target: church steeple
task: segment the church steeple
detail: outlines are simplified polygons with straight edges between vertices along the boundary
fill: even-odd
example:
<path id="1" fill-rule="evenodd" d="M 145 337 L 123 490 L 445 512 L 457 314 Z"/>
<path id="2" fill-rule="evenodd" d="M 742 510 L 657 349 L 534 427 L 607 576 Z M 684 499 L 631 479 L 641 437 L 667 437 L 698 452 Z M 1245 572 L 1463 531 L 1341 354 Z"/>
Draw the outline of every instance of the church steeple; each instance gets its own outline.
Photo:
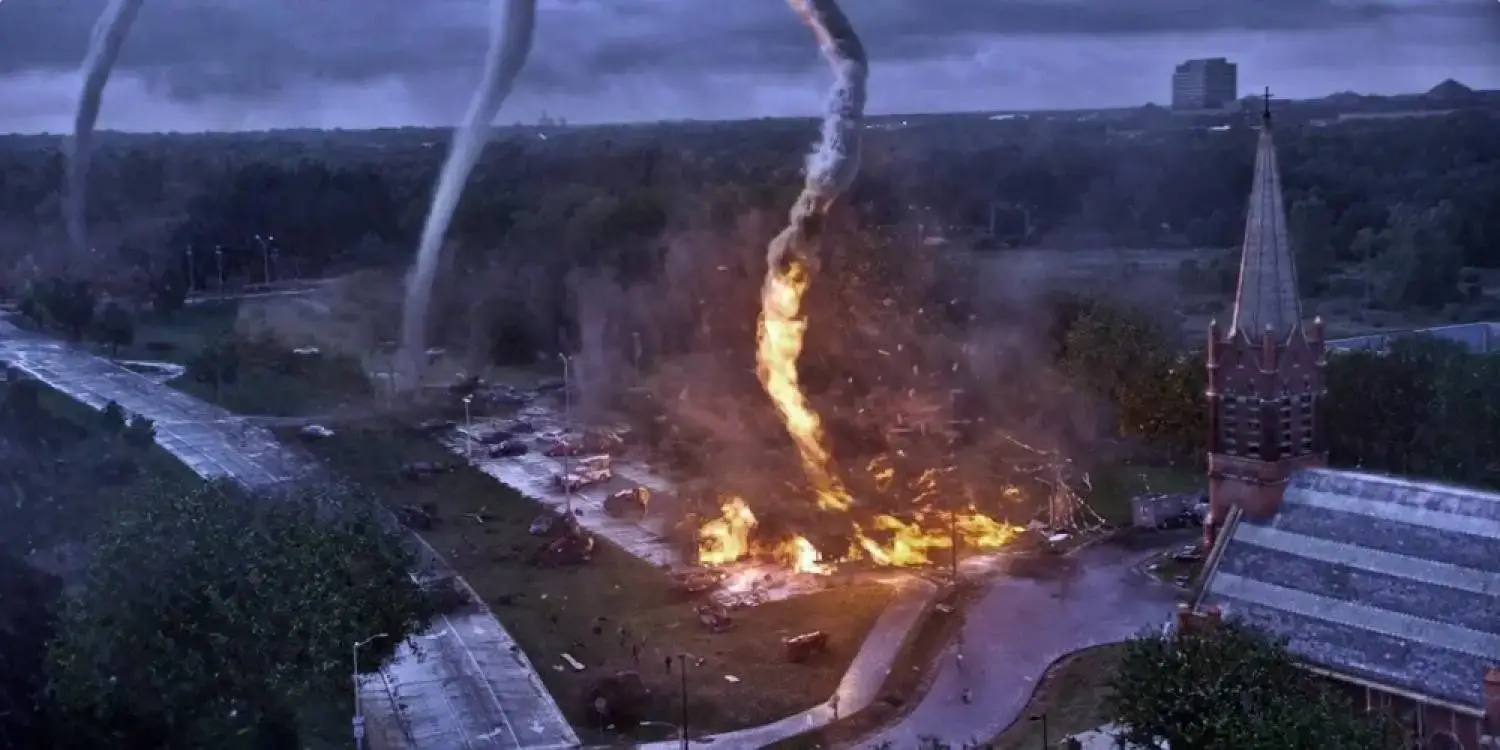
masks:
<path id="1" fill-rule="evenodd" d="M 1229 332 L 1256 340 L 1268 329 L 1283 340 L 1301 325 L 1301 307 L 1294 259 L 1288 238 L 1287 219 L 1271 125 L 1270 92 L 1267 88 L 1243 243 L 1238 288 Z"/>
<path id="2" fill-rule="evenodd" d="M 1230 521 L 1232 508 L 1253 519 L 1266 519 L 1277 512 L 1287 479 L 1298 469 L 1326 464 L 1326 450 L 1319 404 L 1323 398 L 1324 342 L 1321 320 L 1304 327 L 1293 258 L 1288 240 L 1279 171 L 1272 136 L 1270 104 L 1267 90 L 1242 252 L 1239 283 L 1230 330 L 1222 331 L 1216 322 L 1210 324 L 1206 351 L 1207 375 L 1209 514 L 1204 524 L 1205 540 L 1211 544 L 1222 527 Z"/>

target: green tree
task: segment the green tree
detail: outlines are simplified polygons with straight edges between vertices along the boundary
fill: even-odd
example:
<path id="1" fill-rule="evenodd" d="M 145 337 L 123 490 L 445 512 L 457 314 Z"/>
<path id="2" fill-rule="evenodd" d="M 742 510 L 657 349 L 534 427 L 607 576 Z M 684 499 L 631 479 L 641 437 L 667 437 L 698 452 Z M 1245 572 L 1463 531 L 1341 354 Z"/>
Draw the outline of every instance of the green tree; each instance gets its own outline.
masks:
<path id="1" fill-rule="evenodd" d="M 141 415 L 133 415 L 125 426 L 122 435 L 124 442 L 132 448 L 143 449 L 152 445 L 155 441 L 156 431 L 154 420 L 145 417 Z"/>
<path id="2" fill-rule="evenodd" d="M 1392 307 L 1437 307 L 1460 298 L 1459 284 L 1464 262 L 1464 251 L 1454 243 L 1448 232 L 1452 222 L 1452 205 L 1445 202 L 1422 211 L 1408 206 L 1398 206 L 1392 210 L 1389 227 L 1383 231 L 1385 248 L 1375 263 L 1382 278 L 1381 300 Z"/>
<path id="3" fill-rule="evenodd" d="M 129 345 L 134 342 L 135 332 L 135 320 L 128 310 L 116 302 L 110 302 L 102 309 L 97 326 L 100 339 L 111 348 L 112 356 L 118 356 L 120 347 Z"/>
<path id="4" fill-rule="evenodd" d="M 1202 353 L 1184 355 L 1173 348 L 1164 330 L 1142 314 L 1094 303 L 1076 315 L 1062 338 L 1061 370 L 1114 407 L 1116 433 L 1140 440 L 1168 454 L 1171 458 L 1193 460 L 1201 455 L 1206 428 L 1206 407 L 1202 396 L 1205 370 Z"/>
<path id="5" fill-rule="evenodd" d="M 1291 245 L 1296 255 L 1297 275 L 1301 293 L 1306 296 L 1319 295 L 1325 290 L 1328 275 L 1334 270 L 1336 263 L 1335 248 L 1333 244 L 1334 217 L 1332 212 L 1319 194 L 1315 193 L 1291 205 L 1288 220 Z"/>
<path id="6" fill-rule="evenodd" d="M 268 497 L 225 484 L 204 484 L 191 487 L 155 486 L 126 501 L 118 519 L 98 538 L 81 587 L 63 605 L 56 639 L 49 650 L 48 669 L 59 713 L 97 747 L 125 746 L 100 721 L 152 727 L 169 747 L 295 747 L 304 708 L 332 705 L 347 694 L 351 668 L 351 644 L 380 632 L 389 636 L 369 646 L 367 668 L 378 666 L 431 616 L 428 597 L 409 575 L 417 561 L 399 537 L 374 514 L 371 499 L 324 487 L 302 488 Z"/>
<path id="7" fill-rule="evenodd" d="M 52 277 L 41 282 L 37 290 L 37 298 L 45 314 L 46 319 L 63 329 L 74 340 L 81 339 L 94 319 L 97 303 L 97 295 L 89 281 Z"/>
<path id="8" fill-rule="evenodd" d="M 112 438 L 121 434 L 127 428 L 128 416 L 124 409 L 116 401 L 109 401 L 101 413 L 102 426 L 106 435 Z"/>
<path id="9" fill-rule="evenodd" d="M 1185 633 L 1143 635 L 1129 643 L 1116 673 L 1112 677 L 1106 707 L 1113 721 L 1123 729 L 1122 740 L 1144 747 L 1169 747 L 1185 749 L 1230 748 L 1292 750 L 1399 750 L 1406 745 L 1398 730 L 1380 717 L 1364 713 L 1298 665 L 1283 644 L 1254 629 L 1227 622 L 1217 626 Z"/>
<path id="10" fill-rule="evenodd" d="M 223 385 L 236 383 L 238 379 L 241 365 L 241 355 L 238 347 L 233 341 L 226 339 L 217 339 L 207 344 L 188 361 L 187 366 L 189 372 L 196 381 L 211 385 L 214 399 L 218 400 Z"/>

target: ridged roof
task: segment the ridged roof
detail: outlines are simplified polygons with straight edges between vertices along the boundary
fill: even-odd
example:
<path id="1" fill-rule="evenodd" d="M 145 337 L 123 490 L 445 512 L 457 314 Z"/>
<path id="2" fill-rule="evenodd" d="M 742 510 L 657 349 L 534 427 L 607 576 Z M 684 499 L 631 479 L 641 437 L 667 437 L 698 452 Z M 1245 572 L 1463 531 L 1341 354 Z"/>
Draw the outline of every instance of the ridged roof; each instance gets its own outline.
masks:
<path id="1" fill-rule="evenodd" d="M 1227 536 L 1205 575 L 1200 605 L 1219 605 L 1227 618 L 1237 618 L 1289 639 L 1289 650 L 1313 666 L 1475 710 L 1482 709 L 1484 672 L 1500 661 L 1500 494 L 1356 472 L 1316 469 L 1293 473 L 1276 516 L 1256 522 L 1240 514 L 1225 530 Z"/>

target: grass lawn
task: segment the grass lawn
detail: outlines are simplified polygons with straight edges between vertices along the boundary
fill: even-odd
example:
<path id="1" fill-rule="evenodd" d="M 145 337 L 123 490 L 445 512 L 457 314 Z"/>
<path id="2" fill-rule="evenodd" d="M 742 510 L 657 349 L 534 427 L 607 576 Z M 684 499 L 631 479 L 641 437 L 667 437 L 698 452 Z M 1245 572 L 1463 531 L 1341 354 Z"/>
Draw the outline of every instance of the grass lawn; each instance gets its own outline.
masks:
<path id="1" fill-rule="evenodd" d="M 934 606 L 941 604 L 952 608 L 952 612 L 945 614 L 932 609 L 905 640 L 889 674 L 882 684 L 877 700 L 864 710 L 847 716 L 821 729 L 784 740 L 769 746 L 766 750 L 818 750 L 835 747 L 858 746 L 858 742 L 905 715 L 925 693 L 935 673 L 934 669 L 943 652 L 954 639 L 963 623 L 963 615 L 968 603 L 983 593 L 983 588 L 970 586 L 951 591 Z"/>
<path id="2" fill-rule="evenodd" d="M 1066 657 L 1050 667 L 1018 721 L 985 745 L 993 750 L 1028 750 L 1044 747 L 1041 722 L 1028 720 L 1028 716 L 1047 716 L 1048 741 L 1055 743 L 1067 736 L 1099 727 L 1110 721 L 1103 711 L 1103 702 L 1109 691 L 1107 683 L 1123 655 L 1126 644 L 1111 644 L 1081 651 Z"/>
<path id="3" fill-rule="evenodd" d="M 186 375 L 168 383 L 173 387 L 239 414 L 266 416 L 312 416 L 330 413 L 352 402 L 366 400 L 370 394 L 369 381 L 358 364 L 349 359 L 326 356 L 313 358 L 293 356 L 290 345 L 245 345 L 240 324 L 241 303 L 234 300 L 198 304 L 167 315 L 146 314 L 137 320 L 134 343 L 115 352 L 100 344 L 89 344 L 92 351 L 101 355 L 130 360 L 164 361 L 183 365 L 213 342 L 232 339 L 241 342 L 241 364 L 233 382 L 221 383 L 218 387 Z"/>
<path id="4" fill-rule="evenodd" d="M 680 653 L 690 654 L 689 709 L 693 731 L 721 731 L 762 724 L 806 709 L 828 698 L 873 622 L 893 598 L 891 590 L 879 584 L 850 586 L 733 613 L 737 627 L 717 636 L 701 628 L 690 603 L 671 591 L 666 574 L 600 539 L 592 562 L 578 567 L 540 568 L 528 564 L 529 553 L 540 543 L 527 529 L 542 507 L 470 466 L 418 482 L 401 478 L 399 468 L 413 461 L 455 461 L 455 456 L 431 439 L 405 431 L 389 418 L 342 425 L 335 437 L 310 443 L 309 450 L 392 506 L 433 503 L 440 511 L 434 528 L 421 532 L 492 607 L 496 615 L 530 657 L 569 719 L 587 735 L 593 726 L 584 694 L 598 679 L 622 670 L 637 670 L 652 694 L 648 717 L 675 725 L 681 715 L 679 674 L 667 672 L 663 661 Z M 820 629 L 830 635 L 830 651 L 801 666 L 787 663 L 782 653 L 782 637 Z M 587 666 L 578 673 L 564 663 L 563 652 Z"/>
<path id="5" fill-rule="evenodd" d="M 1207 480 L 1202 470 L 1192 467 L 1179 467 L 1121 463 L 1095 470 L 1091 478 L 1093 489 L 1086 498 L 1089 505 L 1108 523 L 1122 526 L 1131 524 L 1133 515 L 1131 500 L 1138 495 L 1150 493 L 1185 493 L 1207 491 Z"/>

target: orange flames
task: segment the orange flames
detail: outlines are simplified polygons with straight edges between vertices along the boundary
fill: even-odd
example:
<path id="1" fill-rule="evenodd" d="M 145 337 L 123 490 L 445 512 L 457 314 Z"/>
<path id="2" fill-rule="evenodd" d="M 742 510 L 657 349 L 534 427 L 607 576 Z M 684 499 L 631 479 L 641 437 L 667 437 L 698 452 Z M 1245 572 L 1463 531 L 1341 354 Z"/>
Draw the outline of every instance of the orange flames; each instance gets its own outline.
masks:
<path id="1" fill-rule="evenodd" d="M 802 349 L 807 325 L 801 313 L 802 300 L 810 282 L 807 268 L 797 259 L 788 257 L 781 268 L 773 267 L 767 277 L 762 292 L 762 307 L 757 336 L 757 373 L 768 395 L 778 410 L 800 456 L 802 465 L 816 493 L 819 508 L 832 511 L 846 511 L 853 502 L 830 470 L 830 456 L 824 444 L 821 420 L 810 407 L 801 389 L 797 365 Z"/>
<path id="2" fill-rule="evenodd" d="M 707 566 L 729 565 L 752 557 L 773 559 L 795 572 L 817 575 L 830 575 L 837 563 L 863 559 L 884 567 L 908 567 L 932 564 L 931 551 L 952 550 L 955 542 L 967 549 L 987 550 L 1000 548 L 1012 540 L 1022 529 L 995 520 L 971 508 L 958 513 L 919 511 L 908 522 L 887 514 L 874 517 L 872 531 L 868 532 L 858 524 L 853 525 L 851 547 L 841 559 L 827 560 L 811 541 L 800 534 L 771 546 L 758 544 L 751 536 L 758 522 L 748 505 L 740 498 L 729 498 L 721 507 L 721 516 L 702 525 L 698 533 L 698 563 Z"/>
<path id="3" fill-rule="evenodd" d="M 762 308 L 757 331 L 757 373 L 796 447 L 803 468 L 822 511 L 847 512 L 854 502 L 833 471 L 831 456 L 825 444 L 822 423 L 802 392 L 797 366 L 803 347 L 807 324 L 802 311 L 803 298 L 810 284 L 810 270 L 801 258 L 786 252 L 788 244 L 796 240 L 794 228 L 775 239 L 771 251 L 772 262 L 762 290 Z M 842 560 L 867 559 L 882 566 L 909 566 L 930 564 L 930 550 L 952 549 L 956 540 L 970 548 L 991 549 L 1007 543 L 1019 530 L 974 511 L 938 516 L 926 510 L 936 501 L 938 476 L 947 470 L 929 470 L 916 481 L 913 505 L 921 509 L 908 522 L 889 515 L 876 516 L 873 531 L 853 523 L 853 544 Z M 731 562 L 754 552 L 749 536 L 755 525 L 755 518 L 743 501 L 736 498 L 723 506 L 723 516 L 705 525 L 700 533 L 700 563 L 713 565 Z M 828 572 L 828 564 L 811 542 L 799 535 L 772 551 L 774 556 L 801 572 Z M 887 461 L 876 460 L 868 469 L 882 491 L 894 483 L 895 471 Z"/>
<path id="4" fill-rule="evenodd" d="M 721 505 L 721 516 L 703 525 L 698 532 L 698 562 L 703 565 L 725 565 L 737 562 L 751 556 L 763 556 L 773 558 L 799 573 L 826 575 L 833 571 L 823 561 L 822 555 L 809 540 L 801 536 L 795 536 L 769 549 L 756 545 L 750 537 L 758 522 L 748 505 L 740 498 L 730 498 Z"/>
<path id="5" fill-rule="evenodd" d="M 741 498 L 729 498 L 721 507 L 721 516 L 705 524 L 699 531 L 699 563 L 706 565 L 721 565 L 735 562 L 747 556 L 751 552 L 750 533 L 757 524 L 757 519 Z"/>

